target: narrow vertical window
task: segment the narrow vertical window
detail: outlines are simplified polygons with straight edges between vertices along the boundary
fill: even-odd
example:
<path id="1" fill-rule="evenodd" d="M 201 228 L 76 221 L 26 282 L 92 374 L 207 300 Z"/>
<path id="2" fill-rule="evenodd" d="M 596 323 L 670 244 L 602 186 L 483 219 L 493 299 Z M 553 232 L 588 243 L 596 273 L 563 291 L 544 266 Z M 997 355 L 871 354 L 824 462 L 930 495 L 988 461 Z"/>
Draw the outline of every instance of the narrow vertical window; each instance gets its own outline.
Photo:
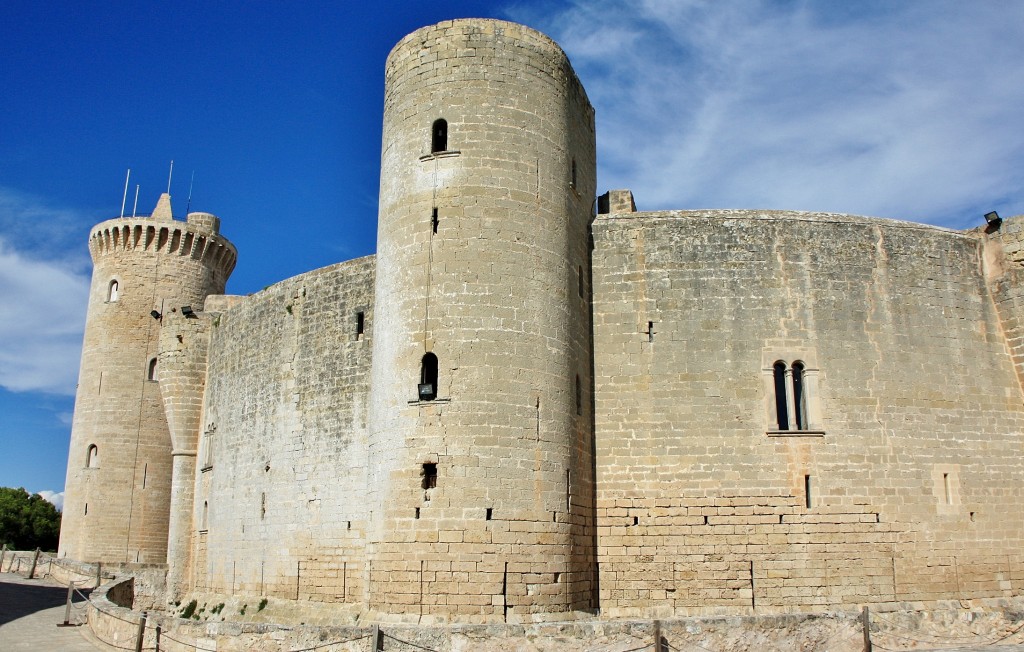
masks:
<path id="1" fill-rule="evenodd" d="M 266 512 L 266 495 L 264 491 L 261 495 L 261 520 L 264 520 Z"/>
<path id="2" fill-rule="evenodd" d="M 792 380 L 794 399 L 794 414 L 797 430 L 807 430 L 807 417 L 804 378 L 804 365 L 800 362 L 794 362 L 792 366 Z"/>
<path id="3" fill-rule="evenodd" d="M 437 234 L 438 230 L 439 222 L 439 217 L 438 210 L 435 206 L 432 211 L 432 216 L 431 220 L 432 230 L 433 234 Z"/>
<path id="4" fill-rule="evenodd" d="M 582 388 L 580 380 L 578 373 L 575 378 L 575 399 L 576 415 L 581 416 L 583 412 L 582 409 Z"/>
<path id="5" fill-rule="evenodd" d="M 148 473 L 148 462 L 144 466 L 142 482 L 142 489 L 145 489 L 147 487 Z"/>
<path id="6" fill-rule="evenodd" d="M 777 424 L 778 430 L 789 430 L 789 425 L 786 393 L 786 363 L 779 361 L 774 364 L 773 368 Z"/>
<path id="7" fill-rule="evenodd" d="M 98 449 L 97 445 L 93 444 L 88 447 L 87 454 L 87 459 L 86 468 L 99 468 L 99 460 Z"/>
<path id="8" fill-rule="evenodd" d="M 200 530 L 205 532 L 208 528 L 208 502 L 204 501 L 202 509 Z"/>
<path id="9" fill-rule="evenodd" d="M 950 482 L 948 473 L 943 473 L 943 486 L 945 502 L 948 505 L 952 504 L 951 497 Z"/>
<path id="10" fill-rule="evenodd" d="M 147 379 L 150 381 L 157 381 L 158 377 L 157 358 L 155 357 L 149 361 L 147 375 Z"/>
<path id="11" fill-rule="evenodd" d="M 812 505 L 812 486 L 811 475 L 804 475 L 805 500 L 805 504 L 806 508 L 810 509 Z"/>
<path id="12" fill-rule="evenodd" d="M 359 311 L 356 315 L 356 339 L 359 340 L 363 337 L 365 329 L 365 316 L 363 311 Z"/>
<path id="13" fill-rule="evenodd" d="M 210 469 L 213 465 L 213 431 L 206 431 L 204 439 L 204 448 L 203 469 Z"/>
<path id="14" fill-rule="evenodd" d="M 420 400 L 433 400 L 437 395 L 438 371 L 438 358 L 432 353 L 428 353 L 423 356 L 421 363 L 421 373 L 420 382 L 418 388 L 418 393 Z"/>
<path id="15" fill-rule="evenodd" d="M 114 302 L 118 301 L 119 295 L 119 284 L 116 279 L 109 282 L 108 291 L 107 302 Z"/>
<path id="16" fill-rule="evenodd" d="M 442 119 L 438 119 L 433 122 L 431 141 L 431 153 L 443 152 L 447 150 L 448 132 L 448 125 L 446 120 Z"/>
<path id="17" fill-rule="evenodd" d="M 421 480 L 422 478 L 422 487 L 424 490 L 436 488 L 437 483 L 437 463 L 424 463 L 422 466 Z"/>
<path id="18" fill-rule="evenodd" d="M 584 297 L 585 287 L 584 278 L 583 273 L 582 266 L 578 266 L 578 297 Z"/>
<path id="19" fill-rule="evenodd" d="M 573 189 L 577 187 L 577 164 L 575 159 L 573 158 L 571 162 L 571 170 L 570 185 Z"/>

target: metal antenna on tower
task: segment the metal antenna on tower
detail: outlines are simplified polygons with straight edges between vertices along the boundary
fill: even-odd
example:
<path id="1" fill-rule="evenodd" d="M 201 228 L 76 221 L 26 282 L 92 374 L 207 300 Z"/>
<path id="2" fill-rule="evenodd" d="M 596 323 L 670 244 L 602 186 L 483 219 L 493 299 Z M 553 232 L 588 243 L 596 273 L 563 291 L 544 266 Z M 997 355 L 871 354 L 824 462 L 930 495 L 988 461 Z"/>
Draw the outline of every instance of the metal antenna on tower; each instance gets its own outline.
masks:
<path id="1" fill-rule="evenodd" d="M 170 194 L 171 180 L 173 172 L 173 166 L 174 162 L 175 161 L 171 160 L 170 165 L 170 169 L 168 178 L 167 193 L 168 194 Z"/>
<path id="2" fill-rule="evenodd" d="M 126 200 L 127 191 L 130 175 L 130 168 L 128 168 L 125 184 L 124 190 L 121 210 L 120 217 L 124 218 L 124 211 Z"/>
<path id="3" fill-rule="evenodd" d="M 136 188 L 134 204 L 133 205 L 133 213 L 132 218 L 136 217 L 136 213 L 138 197 L 139 193 L 139 185 L 137 184 Z"/>
<path id="4" fill-rule="evenodd" d="M 193 187 L 194 181 L 194 171 L 193 169 L 191 176 L 187 203 L 186 210 L 186 217 L 189 213 L 190 209 L 190 205 Z"/>

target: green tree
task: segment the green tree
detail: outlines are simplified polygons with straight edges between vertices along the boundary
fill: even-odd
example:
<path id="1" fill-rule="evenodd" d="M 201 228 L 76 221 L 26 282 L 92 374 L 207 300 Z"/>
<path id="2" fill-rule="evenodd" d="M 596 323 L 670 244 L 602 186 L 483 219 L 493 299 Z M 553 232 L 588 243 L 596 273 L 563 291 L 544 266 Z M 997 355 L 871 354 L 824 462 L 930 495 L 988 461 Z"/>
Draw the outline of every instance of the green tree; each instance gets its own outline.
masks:
<path id="1" fill-rule="evenodd" d="M 0 487 L 0 544 L 18 550 L 31 550 L 38 547 L 45 551 L 55 551 L 58 542 L 61 520 L 61 515 L 52 504 L 38 494 L 31 495 L 23 488 L 14 488 Z"/>

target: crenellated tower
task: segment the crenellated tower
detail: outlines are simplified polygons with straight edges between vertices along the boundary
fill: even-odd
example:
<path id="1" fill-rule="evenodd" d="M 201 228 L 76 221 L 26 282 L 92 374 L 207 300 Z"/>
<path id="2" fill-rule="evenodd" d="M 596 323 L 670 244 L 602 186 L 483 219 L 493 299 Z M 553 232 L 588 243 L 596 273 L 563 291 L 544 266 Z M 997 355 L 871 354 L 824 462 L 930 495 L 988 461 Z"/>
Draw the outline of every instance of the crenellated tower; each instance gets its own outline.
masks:
<path id="1" fill-rule="evenodd" d="M 161 394 L 159 357 L 161 323 L 164 315 L 198 313 L 208 295 L 222 293 L 238 256 L 233 245 L 218 233 L 219 219 L 207 213 L 190 213 L 185 222 L 173 220 L 169 195 L 163 194 L 150 217 L 115 218 L 93 227 L 88 245 L 94 265 L 71 439 L 59 555 L 85 561 L 163 563 L 167 560 L 173 453 L 196 447 L 172 442 Z"/>
<path id="2" fill-rule="evenodd" d="M 368 588 L 369 609 L 379 617 L 421 621 L 531 621 L 593 607 L 593 496 L 588 235 L 595 192 L 594 112 L 565 54 L 549 37 L 526 27 L 501 21 L 472 19 L 447 22 L 417 30 L 398 43 L 387 59 L 370 409 Z"/>

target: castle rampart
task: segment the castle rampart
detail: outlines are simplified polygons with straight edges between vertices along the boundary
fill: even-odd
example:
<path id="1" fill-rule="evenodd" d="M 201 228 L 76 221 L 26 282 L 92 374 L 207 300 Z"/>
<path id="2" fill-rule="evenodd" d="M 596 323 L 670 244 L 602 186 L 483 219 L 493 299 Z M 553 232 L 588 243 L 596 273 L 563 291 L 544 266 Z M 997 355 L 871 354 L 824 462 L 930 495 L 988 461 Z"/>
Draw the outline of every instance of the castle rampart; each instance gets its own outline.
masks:
<path id="1" fill-rule="evenodd" d="M 323 602 L 362 605 L 365 533 L 368 516 L 366 505 L 366 406 L 374 322 L 372 293 L 375 261 L 371 256 L 317 270 L 284 281 L 242 300 L 221 313 L 211 313 L 209 372 L 195 489 L 193 558 L 195 590 L 235 595 L 269 596 Z"/>
<path id="2" fill-rule="evenodd" d="M 594 294 L 599 550 L 603 611 L 609 615 L 731 613 L 744 608 L 777 611 L 864 603 L 937 600 L 956 596 L 1013 595 L 1009 578 L 1022 576 L 1021 559 L 1014 551 L 1024 535 L 1020 512 L 1003 508 L 1017 502 L 1024 475 L 1019 464 L 1024 409 L 999 319 L 982 270 L 982 237 L 917 224 L 840 215 L 770 211 L 676 211 L 601 215 L 595 223 Z M 780 426 L 774 366 L 802 369 L 802 425 L 794 413 Z M 793 376 L 782 376 L 791 395 Z"/>

